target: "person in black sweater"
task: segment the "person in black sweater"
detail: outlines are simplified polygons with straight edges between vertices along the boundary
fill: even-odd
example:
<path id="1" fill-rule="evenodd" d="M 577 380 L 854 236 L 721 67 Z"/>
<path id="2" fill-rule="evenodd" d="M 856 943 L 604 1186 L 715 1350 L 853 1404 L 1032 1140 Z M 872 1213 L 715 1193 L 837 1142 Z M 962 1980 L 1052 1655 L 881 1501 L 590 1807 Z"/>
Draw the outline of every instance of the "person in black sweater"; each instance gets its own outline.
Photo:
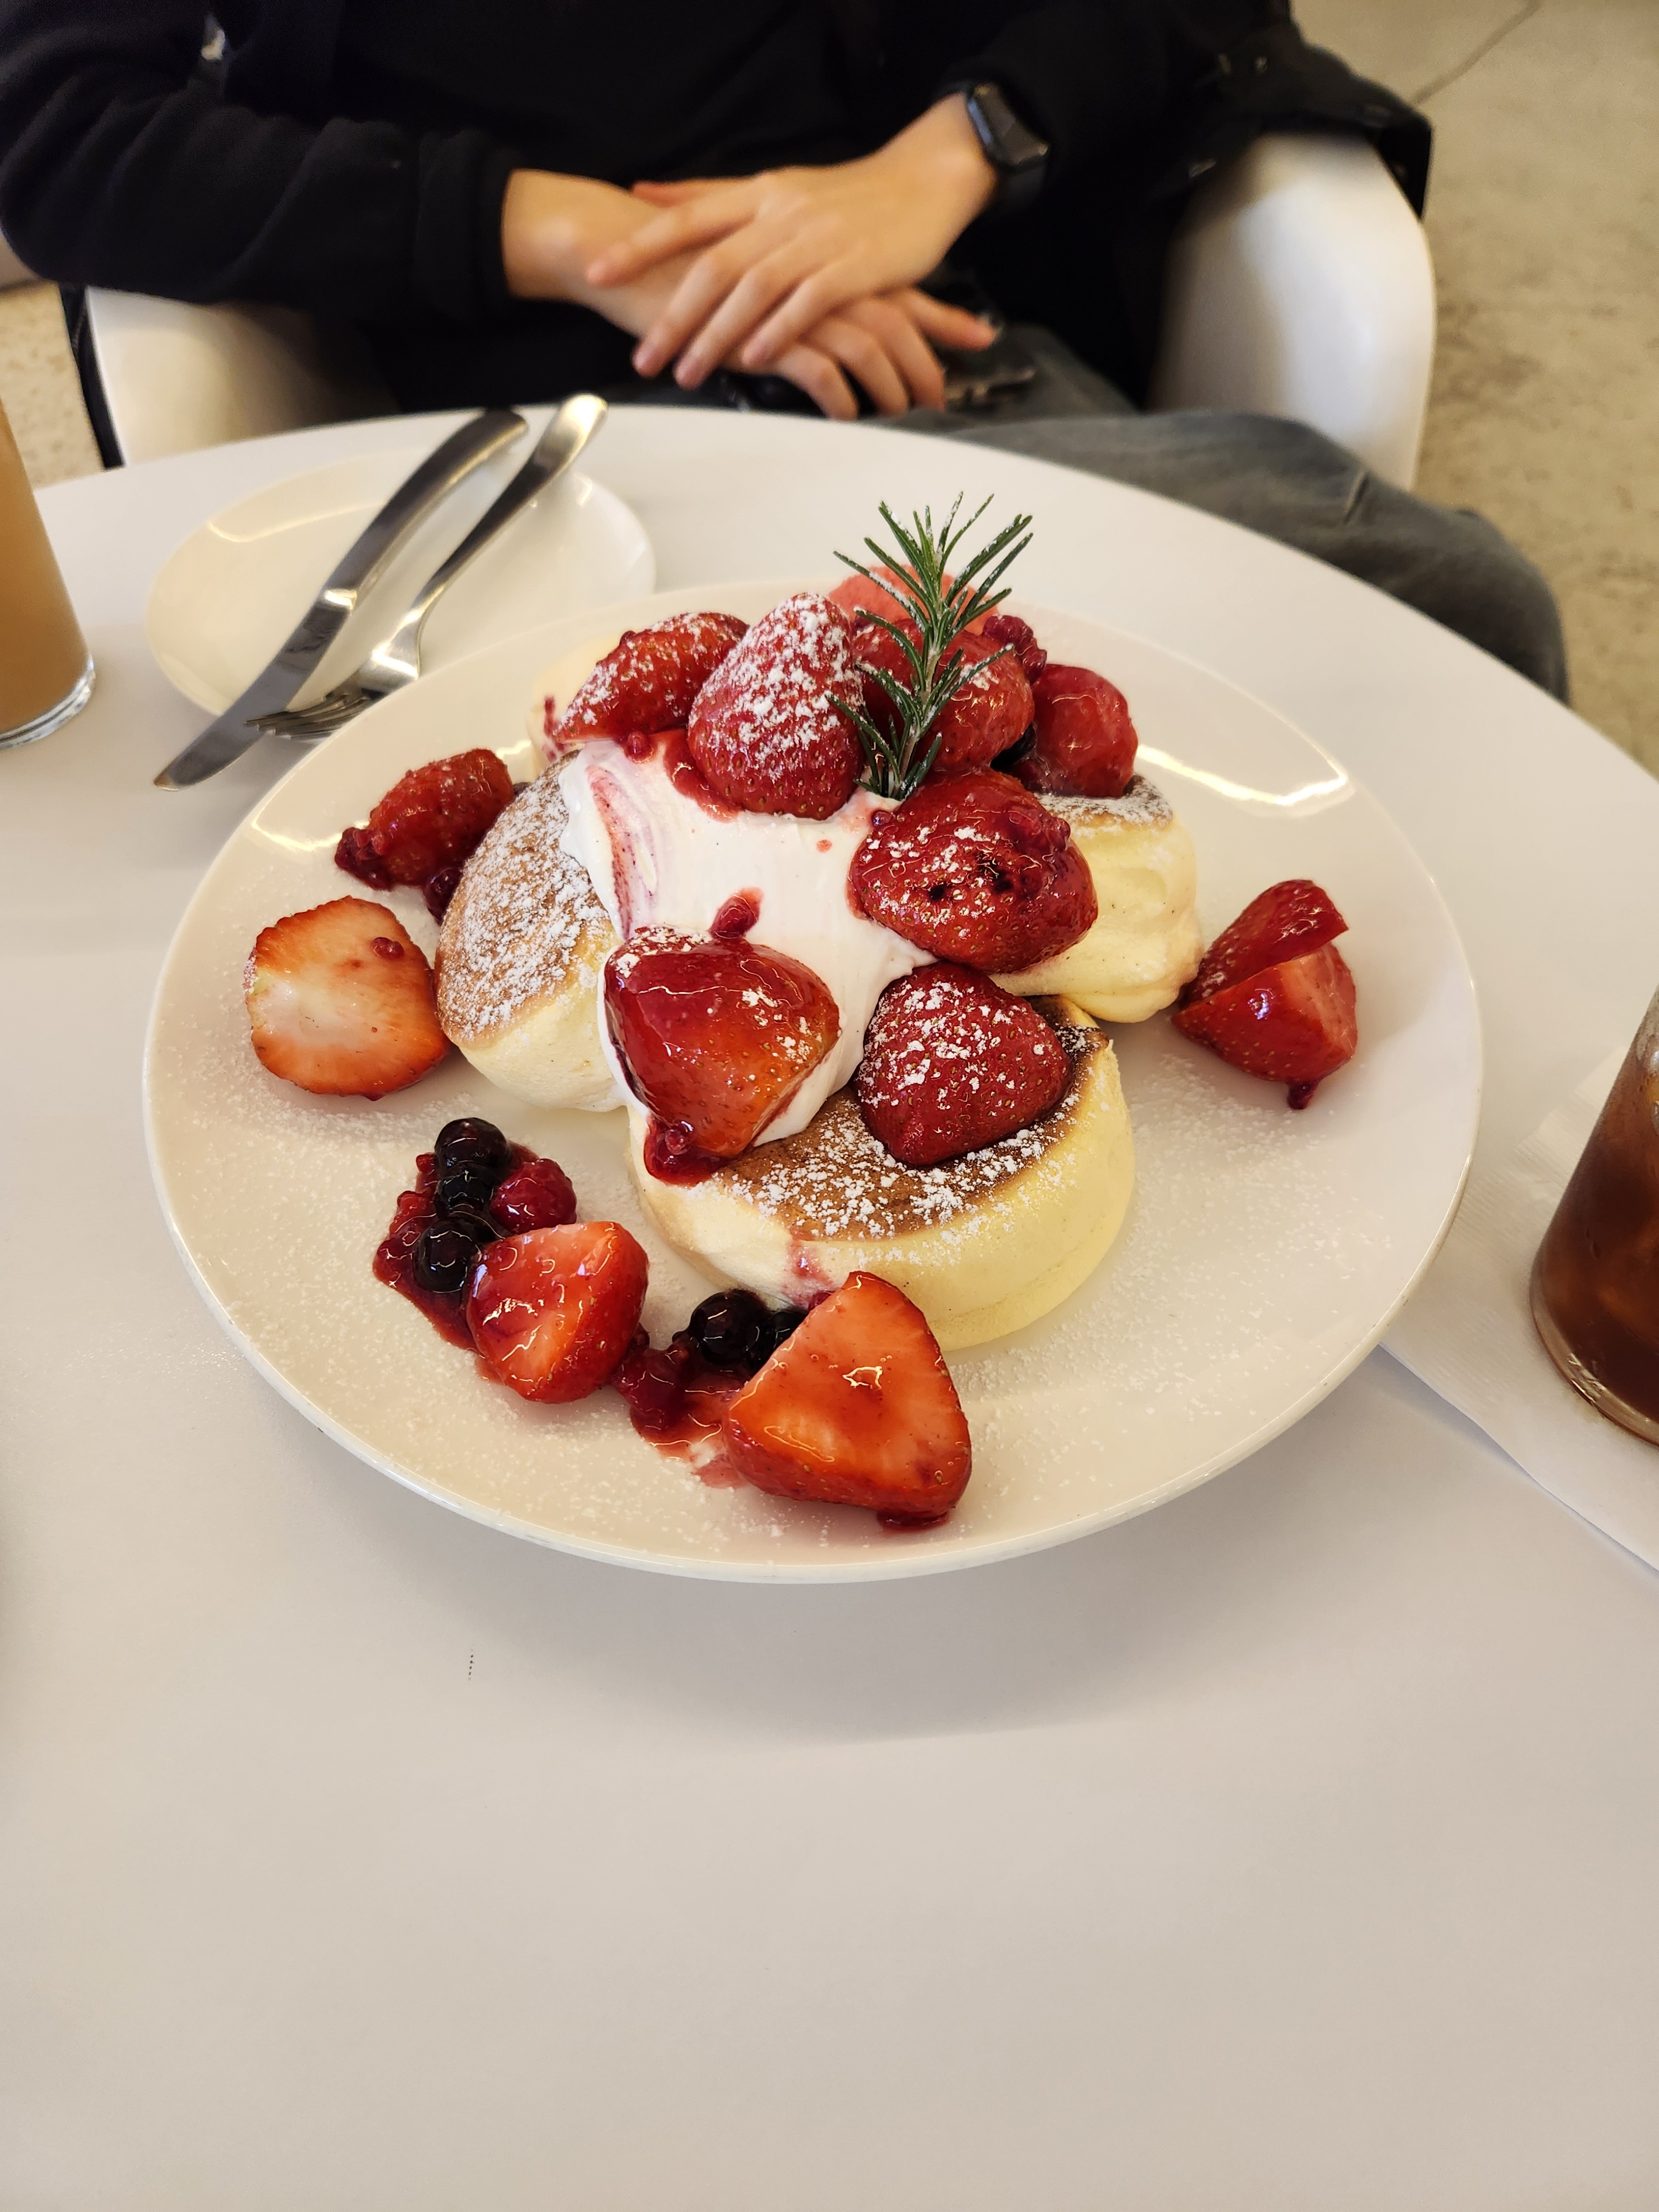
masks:
<path id="1" fill-rule="evenodd" d="M 1232 514 L 1377 580 L 1562 690 L 1559 629 L 1547 589 L 1493 531 L 1364 480 L 1358 463 L 1309 431 L 1248 417 L 1139 417 L 1156 335 L 1161 255 L 1189 185 L 1269 126 L 1338 127 L 1369 135 L 1419 209 L 1427 172 L 1428 126 L 1405 105 L 1303 41 L 1284 0 L 219 0 L 220 58 L 204 64 L 201 0 L 0 0 L 0 229 L 30 266 L 68 286 L 100 285 L 200 301 L 236 298 L 289 305 L 362 329 L 397 400 L 406 409 L 544 399 L 586 386 L 620 397 L 878 412 L 1054 456 Z M 945 416 L 940 349 L 969 357 L 992 337 L 984 322 L 923 288 L 953 255 L 1033 342 L 1039 376 L 1004 421 Z"/>

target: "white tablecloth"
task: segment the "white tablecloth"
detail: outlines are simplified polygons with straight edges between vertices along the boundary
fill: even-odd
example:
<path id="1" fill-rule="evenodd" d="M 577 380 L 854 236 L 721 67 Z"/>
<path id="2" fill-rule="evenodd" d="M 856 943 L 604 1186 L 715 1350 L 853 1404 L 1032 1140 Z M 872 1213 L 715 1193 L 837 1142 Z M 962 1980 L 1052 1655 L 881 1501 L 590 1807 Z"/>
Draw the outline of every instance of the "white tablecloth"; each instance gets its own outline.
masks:
<path id="1" fill-rule="evenodd" d="M 138 629 L 149 579 L 174 541 L 239 491 L 409 429 L 383 423 L 224 450 L 58 488 L 44 502 L 101 670 L 93 708 L 52 741 L 0 761 L 4 1221 L 0 1523 L 0 2204 L 13 2209 L 603 2207 L 605 2212 L 961 2212 L 1152 2208 L 1646 2207 L 1659 2192 L 1659 1583 L 1527 1481 L 1485 1437 L 1382 1355 L 1257 1458 L 1170 1506 L 1099 1537 L 1010 1565 L 891 1587 L 773 1589 L 679 1582 L 587 1565 L 493 1535 L 399 1490 L 312 1431 L 230 1350 L 175 1261 L 147 1185 L 138 1056 L 153 977 L 192 883 L 276 764 L 262 754 L 192 795 L 155 793 L 149 777 L 201 720 L 150 666 Z M 1187 651 L 1279 706 L 1369 782 L 1414 839 L 1454 908 L 1480 988 L 1489 1057 L 1484 1144 L 1508 1151 L 1635 1022 L 1659 972 L 1659 787 L 1565 712 L 1451 636 L 1347 580 L 1194 514 L 1042 466 L 877 432 L 714 415 L 616 415 L 593 465 L 646 520 L 665 583 L 813 568 L 875 503 L 993 488 L 1042 519 L 1021 586 Z"/>

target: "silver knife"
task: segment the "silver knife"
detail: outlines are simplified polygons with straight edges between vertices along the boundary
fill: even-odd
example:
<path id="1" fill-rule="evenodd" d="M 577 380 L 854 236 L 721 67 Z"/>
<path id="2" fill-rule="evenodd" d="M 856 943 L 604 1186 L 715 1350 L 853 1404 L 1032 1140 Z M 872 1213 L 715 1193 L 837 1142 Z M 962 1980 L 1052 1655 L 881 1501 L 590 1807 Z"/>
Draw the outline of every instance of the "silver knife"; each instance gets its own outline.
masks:
<path id="1" fill-rule="evenodd" d="M 337 563 L 307 611 L 269 664 L 235 701 L 154 778 L 158 788 L 174 790 L 193 786 L 216 773 L 249 749 L 262 735 L 256 717 L 289 705 L 398 548 L 445 498 L 485 462 L 523 434 L 526 423 L 514 410 L 495 409 L 479 415 L 452 434 L 399 486 Z"/>

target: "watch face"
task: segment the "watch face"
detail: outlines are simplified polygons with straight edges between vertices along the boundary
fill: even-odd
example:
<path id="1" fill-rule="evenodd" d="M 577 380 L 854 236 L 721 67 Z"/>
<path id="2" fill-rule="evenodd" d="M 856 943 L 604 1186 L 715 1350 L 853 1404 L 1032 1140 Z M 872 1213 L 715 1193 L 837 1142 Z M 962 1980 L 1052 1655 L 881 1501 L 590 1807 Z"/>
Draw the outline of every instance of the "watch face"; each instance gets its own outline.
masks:
<path id="1" fill-rule="evenodd" d="M 999 87 L 990 83 L 975 86 L 967 98 L 968 110 L 988 158 L 1009 179 L 1041 170 L 1049 151 L 1047 143 L 1027 127 L 1014 112 Z"/>

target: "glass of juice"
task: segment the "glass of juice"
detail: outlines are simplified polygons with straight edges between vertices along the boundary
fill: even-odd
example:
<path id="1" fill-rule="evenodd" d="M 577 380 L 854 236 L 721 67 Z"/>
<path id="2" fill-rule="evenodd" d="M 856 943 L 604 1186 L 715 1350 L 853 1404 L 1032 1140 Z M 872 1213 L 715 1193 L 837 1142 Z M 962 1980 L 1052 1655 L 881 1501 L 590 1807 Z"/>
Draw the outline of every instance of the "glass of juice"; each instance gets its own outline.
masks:
<path id="1" fill-rule="evenodd" d="M 1659 1444 L 1659 995 L 1656 995 L 1540 1245 L 1531 1279 L 1531 1309 L 1543 1341 L 1564 1374 L 1600 1411 L 1640 1437 Z"/>
<path id="2" fill-rule="evenodd" d="M 92 693 L 94 668 L 3 411 L 0 409 L 0 747 L 25 744 L 49 734 L 80 710 Z"/>

